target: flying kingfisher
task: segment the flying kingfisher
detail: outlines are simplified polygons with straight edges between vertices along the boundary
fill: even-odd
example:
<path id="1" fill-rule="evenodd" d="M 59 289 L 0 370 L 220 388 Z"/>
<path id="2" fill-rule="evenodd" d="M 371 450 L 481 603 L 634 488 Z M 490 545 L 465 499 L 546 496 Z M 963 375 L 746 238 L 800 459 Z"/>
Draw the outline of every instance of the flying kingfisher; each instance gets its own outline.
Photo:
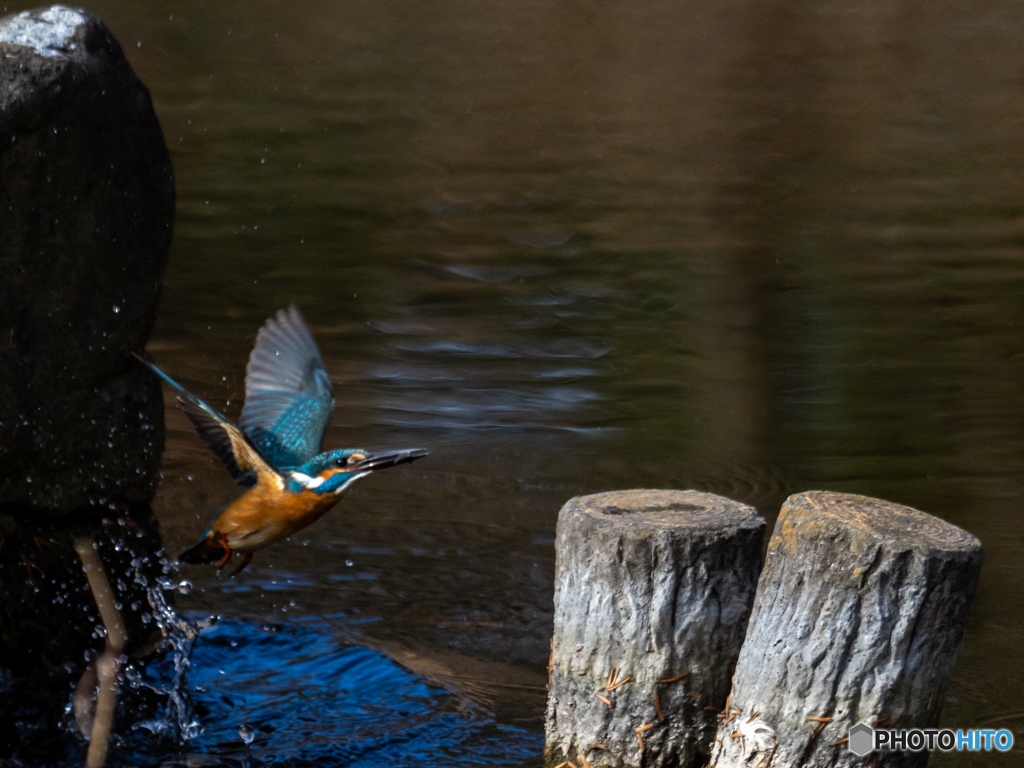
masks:
<path id="1" fill-rule="evenodd" d="M 255 551 L 310 525 L 331 509 L 354 482 L 376 470 L 411 462 L 428 454 L 424 449 L 410 449 L 372 453 L 363 449 L 342 449 L 319 453 L 322 437 L 333 407 L 332 387 L 319 351 L 301 314 L 293 305 L 270 318 L 260 330 L 246 368 L 245 400 L 238 426 L 200 400 L 140 355 L 134 355 L 178 392 L 177 402 L 213 453 L 222 460 L 236 482 L 250 489 L 230 504 L 209 524 L 200 541 L 179 556 L 180 561 L 192 564 L 219 561 L 222 568 L 236 551 L 243 556 L 234 576 L 249 564 Z"/>

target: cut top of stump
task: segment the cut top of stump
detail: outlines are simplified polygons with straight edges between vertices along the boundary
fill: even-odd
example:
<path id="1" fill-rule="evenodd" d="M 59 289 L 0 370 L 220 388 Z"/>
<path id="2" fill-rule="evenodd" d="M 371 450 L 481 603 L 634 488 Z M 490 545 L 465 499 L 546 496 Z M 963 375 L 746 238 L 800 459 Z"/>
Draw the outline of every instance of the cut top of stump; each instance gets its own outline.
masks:
<path id="1" fill-rule="evenodd" d="M 926 555 L 932 555 L 938 552 L 955 553 L 970 553 L 981 550 L 981 544 L 975 536 L 952 524 L 914 508 L 866 496 L 828 491 L 811 491 L 791 496 L 784 504 L 773 538 L 779 537 L 788 549 L 795 552 L 797 545 L 799 518 L 807 518 L 827 526 L 834 522 L 857 535 L 864 535 L 872 539 L 901 544 L 899 548 L 914 550 Z"/>
<path id="2" fill-rule="evenodd" d="M 754 508 L 713 494 L 690 490 L 654 490 L 640 489 L 608 492 L 572 498 L 565 506 L 563 514 L 585 516 L 603 525 L 627 529 L 674 528 L 712 529 L 719 530 L 757 528 L 765 524 Z"/>

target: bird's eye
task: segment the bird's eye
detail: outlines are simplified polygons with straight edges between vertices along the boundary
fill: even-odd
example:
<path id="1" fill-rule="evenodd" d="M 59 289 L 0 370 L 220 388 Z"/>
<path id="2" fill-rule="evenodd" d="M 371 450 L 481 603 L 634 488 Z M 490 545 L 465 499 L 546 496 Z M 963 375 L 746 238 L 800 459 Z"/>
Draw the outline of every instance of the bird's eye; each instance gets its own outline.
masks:
<path id="1" fill-rule="evenodd" d="M 348 457 L 340 457 L 335 460 L 335 464 L 339 467 L 345 467 L 348 463 L 349 460 Z"/>

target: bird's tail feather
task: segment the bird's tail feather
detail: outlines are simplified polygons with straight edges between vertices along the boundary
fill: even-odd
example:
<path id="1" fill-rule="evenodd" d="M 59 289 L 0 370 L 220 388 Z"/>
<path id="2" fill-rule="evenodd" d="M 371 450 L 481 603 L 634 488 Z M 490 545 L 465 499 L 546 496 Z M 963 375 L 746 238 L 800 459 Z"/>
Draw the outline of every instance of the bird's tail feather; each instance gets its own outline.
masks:
<path id="1" fill-rule="evenodd" d="M 179 402 L 191 403 L 196 408 L 206 413 L 218 422 L 230 422 L 206 403 L 194 395 L 152 363 L 144 357 L 136 352 L 131 352 L 135 357 L 179 393 L 178 398 Z M 182 404 L 186 413 L 195 423 L 195 418 Z"/>
<path id="2" fill-rule="evenodd" d="M 181 554 L 178 558 L 179 561 L 190 564 L 201 564 L 219 561 L 225 556 L 225 548 L 223 544 L 211 537 L 203 539 L 198 543 Z"/>

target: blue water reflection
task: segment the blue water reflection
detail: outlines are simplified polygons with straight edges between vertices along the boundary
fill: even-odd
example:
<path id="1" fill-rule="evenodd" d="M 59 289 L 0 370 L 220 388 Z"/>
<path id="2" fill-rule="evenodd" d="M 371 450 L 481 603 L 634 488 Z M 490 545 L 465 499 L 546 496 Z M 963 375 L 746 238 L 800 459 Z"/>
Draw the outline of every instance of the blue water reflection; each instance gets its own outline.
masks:
<path id="1" fill-rule="evenodd" d="M 366 647 L 345 644 L 330 621 L 320 619 L 284 625 L 229 620 L 204 630 L 194 650 L 189 682 L 203 731 L 175 760 L 163 755 L 161 765 L 239 765 L 250 759 L 252 765 L 327 766 L 522 764 L 539 756 L 542 746 L 540 735 L 496 723 L 489 713 L 413 674 L 390 659 Z M 117 750 L 118 761 L 125 765 L 149 764 L 155 757 L 149 735 L 129 736 L 136 749 Z M 245 725 L 254 730 L 249 758 L 238 730 Z M 167 674 L 166 663 L 149 668 L 150 679 Z"/>

